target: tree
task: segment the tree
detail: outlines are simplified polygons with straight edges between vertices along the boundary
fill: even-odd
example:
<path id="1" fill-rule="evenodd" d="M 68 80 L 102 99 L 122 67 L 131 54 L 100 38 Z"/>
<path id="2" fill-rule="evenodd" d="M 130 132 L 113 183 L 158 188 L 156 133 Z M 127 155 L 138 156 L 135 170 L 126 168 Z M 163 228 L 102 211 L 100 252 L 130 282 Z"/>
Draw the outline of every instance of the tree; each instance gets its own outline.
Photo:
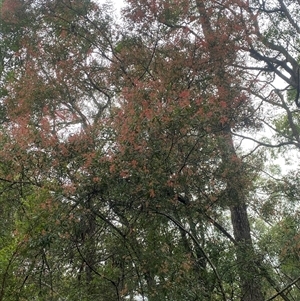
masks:
<path id="1" fill-rule="evenodd" d="M 91 282 L 90 274 L 93 267 L 92 263 L 87 264 L 87 257 L 92 254 L 81 250 L 80 244 L 88 244 L 85 248 L 92 252 L 91 236 L 95 235 L 94 214 L 90 212 L 89 204 L 95 191 L 101 190 L 94 175 L 99 166 L 94 171 L 91 165 L 100 155 L 105 144 L 104 133 L 100 133 L 102 125 L 98 123 L 110 101 L 111 93 L 104 83 L 109 79 L 103 74 L 109 71 L 104 60 L 107 46 L 104 35 L 96 37 L 91 28 L 102 30 L 109 36 L 109 19 L 105 10 L 101 11 L 91 1 L 45 1 L 41 2 L 19 1 L 22 9 L 5 0 L 2 11 L 4 51 L 2 61 L 9 66 L 2 72 L 5 91 L 3 95 L 3 105 L 6 113 L 1 135 L 2 140 L 1 153 L 4 168 L 2 180 L 5 192 L 7 185 L 15 196 L 11 205 L 12 210 L 7 223 L 11 224 L 6 233 L 8 237 L 16 234 L 16 239 L 1 241 L 1 249 L 7 256 L 3 262 L 3 275 L 1 300 L 29 299 L 35 298 L 57 300 L 65 297 L 82 300 L 96 293 L 90 287 L 87 291 L 83 280 L 78 281 L 77 277 Z M 96 59 L 94 50 L 97 43 L 97 50 L 102 50 L 103 63 Z M 9 198 L 3 193 L 4 213 L 8 211 Z M 73 293 L 72 287 L 79 289 Z M 84 107 L 89 101 L 89 108 Z M 16 40 L 9 39 L 12 35 Z M 101 238 L 102 232 L 96 237 Z M 11 249 L 11 255 L 6 251 Z"/>
<path id="2" fill-rule="evenodd" d="M 141 23 L 137 30 L 144 39 L 142 44 L 146 44 L 152 37 L 148 59 L 136 58 L 137 49 L 143 46 L 136 43 L 133 47 L 138 67 L 132 70 L 133 76 L 139 80 L 125 95 L 126 99 L 124 115 L 126 119 L 121 122 L 123 130 L 121 134 L 130 150 L 139 148 L 140 131 L 151 140 L 153 129 L 157 128 L 155 118 L 161 114 L 157 108 L 166 109 L 169 118 L 182 118 L 180 123 L 171 119 L 172 123 L 179 127 L 168 144 L 165 139 L 171 134 L 163 132 L 166 126 L 162 121 L 163 117 L 159 118 L 159 130 L 164 136 L 155 135 L 152 141 L 161 141 L 167 146 L 166 157 L 171 157 L 173 143 L 180 139 L 180 129 L 184 129 L 185 133 L 189 140 L 189 144 L 185 141 L 185 150 L 174 158 L 178 157 L 184 160 L 166 172 L 179 178 L 186 168 L 188 172 L 188 180 L 185 187 L 176 188 L 179 192 L 196 199 L 203 199 L 203 191 L 207 191 L 206 185 L 196 193 L 192 188 L 192 178 L 195 177 L 195 185 L 200 186 L 196 179 L 201 178 L 202 164 L 208 164 L 209 170 L 214 166 L 217 172 L 213 174 L 217 182 L 209 188 L 218 209 L 230 208 L 238 262 L 240 267 L 241 295 L 243 300 L 263 300 L 259 280 L 252 276 L 260 277 L 253 262 L 255 257 L 251 239 L 249 223 L 246 210 L 246 197 L 249 184 L 248 175 L 243 174 L 244 164 L 237 155 L 233 145 L 232 129 L 242 127 L 246 118 L 251 119 L 251 106 L 247 98 L 247 90 L 241 91 L 241 85 L 236 78 L 243 76 L 242 70 L 232 67 L 239 62 L 238 51 L 243 47 L 240 43 L 244 38 L 244 18 L 239 14 L 235 14 L 234 4 L 228 2 L 221 5 L 217 3 L 205 4 L 199 1 L 190 6 L 186 3 L 155 3 L 151 5 L 145 2 L 137 2 L 131 1 L 128 15 L 136 23 Z M 210 145 L 214 149 L 213 158 L 215 164 L 211 163 L 211 157 L 205 158 L 202 153 L 206 154 L 205 145 Z M 160 145 L 150 148 L 144 139 L 141 156 L 145 156 L 145 149 L 160 150 L 164 148 Z M 137 125 L 137 120 L 133 116 L 138 115 L 144 125 Z M 206 207 L 211 205 L 198 204 L 198 210 Z M 179 9 L 171 13 L 171 9 L 175 4 Z M 149 91 L 150 96 L 142 94 L 144 90 Z M 123 127 L 129 120 L 131 127 Z M 144 50 L 141 57 L 148 57 Z M 124 52 L 127 57 L 133 51 Z M 157 72 L 158 68 L 162 70 L 163 74 Z M 251 277 L 244 271 L 250 271 Z M 133 141 L 128 141 L 129 135 Z M 166 102 L 168 108 L 163 107 Z M 147 34 L 142 35 L 147 29 Z M 222 205 L 220 200 L 222 195 Z M 144 111 L 147 115 L 143 116 Z"/>
<path id="3" fill-rule="evenodd" d="M 280 237 L 284 232 L 291 239 L 297 239 L 297 215 L 278 214 L 278 220 L 270 221 L 270 211 L 295 198 L 296 177 L 273 181 L 261 172 L 267 153 L 256 149 L 246 154 L 239 148 L 238 139 L 261 129 L 262 125 L 273 123 L 279 140 L 277 146 L 248 137 L 266 147 L 298 145 L 297 113 L 291 111 L 289 101 L 276 89 L 267 97 L 272 82 L 264 82 L 273 71 L 288 81 L 281 67 L 295 77 L 287 82 L 297 89 L 294 61 L 290 58 L 289 49 L 271 42 L 283 28 L 279 23 L 289 21 L 293 30 L 298 29 L 280 0 L 280 8 L 269 7 L 264 3 L 236 1 L 128 1 L 122 26 L 115 23 L 108 5 L 99 6 L 91 1 L 14 1 L 2 2 L 1 53 L 1 70 L 3 115 L 1 129 L 1 220 L 8 226 L 3 232 L 0 253 L 1 277 L 0 300 L 134 300 L 137 295 L 144 300 L 272 300 L 278 297 L 288 301 L 298 294 L 295 284 L 298 277 L 289 269 L 298 260 L 297 244 Z M 261 33 L 260 22 L 265 15 L 276 21 L 278 32 Z M 258 110 L 262 107 L 282 108 L 286 115 L 268 120 Z M 280 262 L 279 271 L 271 261 Z M 258 197 L 262 190 L 266 195 L 265 199 Z M 247 52 L 254 59 L 248 64 Z M 287 191 L 285 195 L 278 194 L 283 188 Z M 278 237 L 277 241 L 270 240 L 270 236 Z"/>

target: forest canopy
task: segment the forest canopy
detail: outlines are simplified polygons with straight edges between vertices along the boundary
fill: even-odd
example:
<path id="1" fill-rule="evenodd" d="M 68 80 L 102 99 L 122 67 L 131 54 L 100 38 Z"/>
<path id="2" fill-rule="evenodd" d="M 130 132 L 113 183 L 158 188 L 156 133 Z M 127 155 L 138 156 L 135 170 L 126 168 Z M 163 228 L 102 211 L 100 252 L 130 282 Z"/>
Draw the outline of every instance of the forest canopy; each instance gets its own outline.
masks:
<path id="1" fill-rule="evenodd" d="M 0 0 L 0 222 L 0 301 L 30 300 L 71 301 L 111 300 L 150 301 L 266 301 L 277 300 L 292 301 L 300 299 L 300 209 L 299 205 L 300 95 L 300 0 L 263 0 L 127 0 L 119 16 L 113 4 L 87 0 Z"/>

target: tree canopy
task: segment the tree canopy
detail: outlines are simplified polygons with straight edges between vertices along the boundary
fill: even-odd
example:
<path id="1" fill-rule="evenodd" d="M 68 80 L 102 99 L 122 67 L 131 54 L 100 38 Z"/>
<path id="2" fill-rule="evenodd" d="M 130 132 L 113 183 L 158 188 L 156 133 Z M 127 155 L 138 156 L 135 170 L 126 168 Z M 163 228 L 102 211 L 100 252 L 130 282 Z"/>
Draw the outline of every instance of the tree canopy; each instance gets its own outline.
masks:
<path id="1" fill-rule="evenodd" d="M 300 298 L 300 254 L 298 154 L 300 146 L 299 96 L 300 92 L 299 46 L 300 2 L 287 0 L 262 1 L 226 0 L 195 1 L 177 0 L 126 0 L 120 16 L 116 16 L 113 4 L 86 0 L 0 0 L 0 83 L 0 218 L 2 226 L 0 240 L 0 301 L 19 300 L 83 301 L 87 300 L 202 301 L 266 301 L 277 300 L 294 301 Z"/>

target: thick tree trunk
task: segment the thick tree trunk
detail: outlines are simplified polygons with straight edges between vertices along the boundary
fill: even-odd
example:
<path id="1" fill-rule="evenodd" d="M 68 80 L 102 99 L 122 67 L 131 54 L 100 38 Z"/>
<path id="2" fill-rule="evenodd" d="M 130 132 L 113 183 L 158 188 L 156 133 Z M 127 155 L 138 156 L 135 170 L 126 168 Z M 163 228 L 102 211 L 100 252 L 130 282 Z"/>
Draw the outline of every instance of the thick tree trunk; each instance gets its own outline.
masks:
<path id="1" fill-rule="evenodd" d="M 227 205 L 230 209 L 231 213 L 231 218 L 236 244 L 236 254 L 238 270 L 237 272 L 240 280 L 241 296 L 241 301 L 262 301 L 264 300 L 261 288 L 261 284 L 259 274 L 257 267 L 255 256 L 246 206 L 247 177 L 242 170 L 242 163 L 236 154 L 230 129 L 230 124 L 227 125 L 223 123 L 219 125 L 221 133 L 219 137 L 221 142 L 220 149 L 222 160 L 227 173 L 225 181 L 227 185 Z M 210 57 L 210 61 L 214 63 L 214 78 L 218 93 L 220 102 L 230 104 L 230 99 L 233 99 L 232 82 L 233 78 L 231 77 L 227 67 L 235 60 L 234 52 L 236 51 L 234 43 L 223 43 L 224 48 L 220 47 L 220 42 L 222 38 L 217 28 L 213 23 L 208 9 L 207 11 L 207 1 L 200 0 L 196 0 L 197 9 L 200 15 L 201 24 L 204 36 L 207 43 L 208 50 Z"/>
<path id="2" fill-rule="evenodd" d="M 255 253 L 253 249 L 247 212 L 246 206 L 243 202 L 242 204 L 236 205 L 230 207 L 231 215 L 231 219 L 234 232 L 234 236 L 237 243 L 236 252 L 238 267 L 238 273 L 240 278 L 241 294 L 241 301 L 263 301 L 264 299 L 261 291 L 261 287 L 259 273 L 257 268 L 256 257 Z"/>
<path id="3" fill-rule="evenodd" d="M 237 157 L 234 147 L 231 134 L 229 133 L 224 135 L 226 147 L 225 146 L 226 151 L 222 153 L 223 161 L 230 164 L 230 158 L 236 163 L 228 166 L 228 168 L 232 168 L 227 179 L 227 188 L 228 202 L 231 214 L 231 219 L 236 245 L 236 253 L 238 272 L 237 270 L 240 279 L 241 297 L 241 301 L 263 301 L 264 299 L 261 287 L 261 279 L 258 267 L 259 266 L 258 259 L 255 253 L 251 236 L 251 231 L 248 216 L 246 202 L 245 198 L 247 177 L 242 170 L 242 164 Z"/>

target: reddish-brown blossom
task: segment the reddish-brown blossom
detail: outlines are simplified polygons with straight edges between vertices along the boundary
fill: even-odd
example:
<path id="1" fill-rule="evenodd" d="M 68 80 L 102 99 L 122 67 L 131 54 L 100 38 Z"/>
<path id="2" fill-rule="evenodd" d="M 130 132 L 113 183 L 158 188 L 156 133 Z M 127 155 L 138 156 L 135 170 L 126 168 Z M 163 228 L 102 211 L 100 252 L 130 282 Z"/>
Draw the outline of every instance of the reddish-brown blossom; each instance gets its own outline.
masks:
<path id="1" fill-rule="evenodd" d="M 20 13 L 22 8 L 22 2 L 19 0 L 4 0 L 1 7 L 1 18 L 6 22 L 15 24 L 19 22 Z"/>

